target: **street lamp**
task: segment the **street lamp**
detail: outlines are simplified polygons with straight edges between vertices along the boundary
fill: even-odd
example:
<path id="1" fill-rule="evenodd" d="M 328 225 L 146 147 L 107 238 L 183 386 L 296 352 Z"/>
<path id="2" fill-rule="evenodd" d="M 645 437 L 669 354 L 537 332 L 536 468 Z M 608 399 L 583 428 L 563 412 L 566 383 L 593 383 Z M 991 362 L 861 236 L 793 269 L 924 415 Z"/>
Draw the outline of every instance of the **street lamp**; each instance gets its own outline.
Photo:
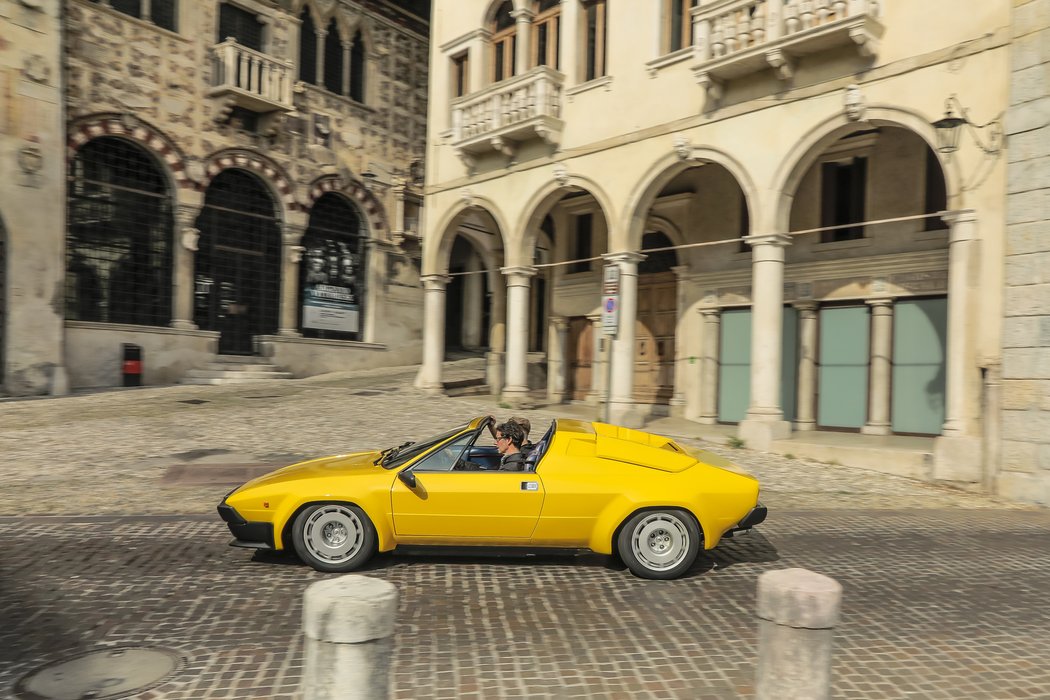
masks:
<path id="1" fill-rule="evenodd" d="M 984 124 L 975 124 L 968 119 L 968 111 L 961 103 L 954 93 L 945 100 L 945 117 L 932 123 L 936 131 L 939 152 L 948 156 L 958 150 L 963 125 L 968 126 L 977 146 L 988 155 L 997 155 L 1001 152 L 1003 135 L 1001 122 L 996 118 Z M 981 138 L 981 131 L 987 129 L 987 142 Z M 960 116 L 956 116 L 954 109 L 957 109 Z"/>

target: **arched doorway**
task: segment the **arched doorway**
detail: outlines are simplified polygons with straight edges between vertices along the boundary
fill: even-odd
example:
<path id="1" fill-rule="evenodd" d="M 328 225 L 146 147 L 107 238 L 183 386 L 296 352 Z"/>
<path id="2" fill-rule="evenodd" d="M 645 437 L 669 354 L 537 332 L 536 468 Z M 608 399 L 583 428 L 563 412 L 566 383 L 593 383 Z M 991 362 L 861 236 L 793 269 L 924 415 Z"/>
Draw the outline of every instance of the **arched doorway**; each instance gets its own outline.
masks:
<path id="1" fill-rule="evenodd" d="M 677 256 L 674 250 L 668 250 L 674 244 L 663 232 L 651 231 L 643 234 L 642 251 L 647 257 L 638 265 L 636 335 L 634 399 L 640 404 L 667 405 L 674 394 L 674 368 L 677 318 L 677 280 L 673 269 L 677 264 Z"/>
<path id="2" fill-rule="evenodd" d="M 66 244 L 65 318 L 72 320 L 159 326 L 167 326 L 172 317 L 171 271 L 172 199 L 167 180 L 152 156 L 138 145 L 115 137 L 101 137 L 84 144 L 71 162 L 68 195 L 68 222 Z"/>
<path id="3" fill-rule="evenodd" d="M 207 189 L 204 206 L 197 220 L 200 237 L 195 263 L 194 321 L 201 329 L 220 331 L 219 350 L 221 354 L 251 355 L 255 353 L 254 336 L 276 333 L 278 325 L 281 239 L 275 201 L 263 183 L 251 173 L 237 169 L 226 169 L 214 178 Z"/>
<path id="4" fill-rule="evenodd" d="M 365 238 L 360 217 L 356 209 L 345 196 L 331 192 L 321 196 L 314 204 L 310 213 L 309 224 L 301 243 L 304 249 L 299 281 L 300 305 L 299 326 L 303 336 L 330 339 L 361 340 L 366 290 L 366 261 Z"/>
<path id="5" fill-rule="evenodd" d="M 445 350 L 475 352 L 485 351 L 491 347 L 488 332 L 491 324 L 492 302 L 492 293 L 489 279 L 493 271 L 487 269 L 481 254 L 470 240 L 462 235 L 457 235 L 453 243 L 449 261 L 450 280 L 446 289 Z"/>

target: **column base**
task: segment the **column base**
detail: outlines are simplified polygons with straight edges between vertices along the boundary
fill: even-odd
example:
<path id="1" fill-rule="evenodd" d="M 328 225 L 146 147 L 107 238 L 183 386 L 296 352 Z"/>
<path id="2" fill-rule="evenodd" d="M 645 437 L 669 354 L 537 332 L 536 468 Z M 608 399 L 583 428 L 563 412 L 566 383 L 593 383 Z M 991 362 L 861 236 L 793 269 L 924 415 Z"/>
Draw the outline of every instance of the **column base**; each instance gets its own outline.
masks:
<path id="1" fill-rule="evenodd" d="M 613 401 L 609 407 L 609 423 L 629 428 L 638 429 L 642 428 L 645 422 L 643 414 L 636 404 L 630 403 Z"/>
<path id="2" fill-rule="evenodd" d="M 800 432 L 811 431 L 816 430 L 816 420 L 806 420 L 804 421 L 795 421 L 793 424 L 793 429 Z"/>
<path id="3" fill-rule="evenodd" d="M 703 415 L 696 419 L 696 422 L 706 425 L 714 425 L 718 423 L 717 416 L 705 416 Z"/>
<path id="4" fill-rule="evenodd" d="M 892 432 L 890 424 L 886 423 L 869 423 L 862 426 L 860 430 L 861 434 L 870 435 L 888 435 Z"/>
<path id="5" fill-rule="evenodd" d="M 494 352 L 486 353 L 486 381 L 490 394 L 495 395 L 499 393 L 499 388 L 503 386 L 504 374 L 504 369 L 503 360 L 504 352 Z"/>
<path id="6" fill-rule="evenodd" d="M 780 420 L 757 420 L 749 418 L 740 422 L 738 430 L 738 437 L 743 440 L 747 448 L 763 451 L 770 451 L 773 441 L 788 438 L 791 434 L 791 425 L 788 421 Z"/>
<path id="7" fill-rule="evenodd" d="M 980 437 L 964 436 L 943 436 L 936 437 L 934 445 L 933 476 L 934 481 L 960 482 L 973 484 L 982 482 L 984 477 L 983 452 L 983 441 Z"/>
<path id="8" fill-rule="evenodd" d="M 68 376 L 66 369 L 63 365 L 56 365 L 52 370 L 48 391 L 49 396 L 67 396 L 70 392 L 70 388 Z"/>
<path id="9" fill-rule="evenodd" d="M 188 320 L 177 319 L 170 322 L 169 326 L 174 329 L 181 330 L 198 330 L 198 326 L 194 323 Z"/>
<path id="10" fill-rule="evenodd" d="M 303 337 L 301 333 L 294 329 L 279 329 L 277 335 L 284 337 L 299 338 Z"/>
<path id="11" fill-rule="evenodd" d="M 525 409 L 534 407 L 530 397 L 528 387 L 505 387 L 500 397 L 500 402 L 508 405 L 513 409 Z"/>
<path id="12" fill-rule="evenodd" d="M 430 384 L 426 385 L 422 385 L 420 389 L 425 395 L 433 397 L 445 396 L 445 389 L 443 384 Z"/>

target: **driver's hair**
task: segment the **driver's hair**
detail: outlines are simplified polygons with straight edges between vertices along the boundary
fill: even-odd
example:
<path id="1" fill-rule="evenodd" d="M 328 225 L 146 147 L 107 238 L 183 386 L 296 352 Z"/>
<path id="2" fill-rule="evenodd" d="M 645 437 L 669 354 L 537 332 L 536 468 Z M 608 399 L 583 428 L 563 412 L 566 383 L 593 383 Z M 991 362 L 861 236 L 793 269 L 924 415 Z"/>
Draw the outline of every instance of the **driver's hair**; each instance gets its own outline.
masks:
<path id="1" fill-rule="evenodd" d="M 521 425 L 515 422 L 510 420 L 496 426 L 495 431 L 501 433 L 503 437 L 510 438 L 511 442 L 516 448 L 520 448 L 524 441 L 525 435 Z"/>

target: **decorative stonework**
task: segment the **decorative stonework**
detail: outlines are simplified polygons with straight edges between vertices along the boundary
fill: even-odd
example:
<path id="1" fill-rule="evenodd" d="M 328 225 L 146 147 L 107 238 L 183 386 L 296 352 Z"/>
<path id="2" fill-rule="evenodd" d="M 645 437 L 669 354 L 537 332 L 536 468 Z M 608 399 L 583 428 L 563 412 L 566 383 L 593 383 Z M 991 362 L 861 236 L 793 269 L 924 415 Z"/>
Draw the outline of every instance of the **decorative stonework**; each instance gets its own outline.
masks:
<path id="1" fill-rule="evenodd" d="M 67 157 L 72 160 L 77 150 L 92 139 L 104 136 L 115 136 L 129 139 L 136 142 L 148 150 L 166 165 L 170 170 L 178 188 L 194 189 L 195 184 L 186 171 L 186 162 L 174 144 L 150 125 L 138 119 L 134 119 L 130 129 L 126 119 L 115 115 L 98 115 L 75 122 L 70 129 Z"/>
<path id="2" fill-rule="evenodd" d="M 288 179 L 277 165 L 260 155 L 255 153 L 242 151 L 234 151 L 215 155 L 210 160 L 206 168 L 205 179 L 198 187 L 203 192 L 211 181 L 224 170 L 231 168 L 239 168 L 254 172 L 272 185 L 278 194 L 283 204 L 288 210 L 293 211 L 298 208 L 293 195 L 292 187 Z"/>
<path id="3" fill-rule="evenodd" d="M 385 211 L 380 201 L 358 181 L 345 179 L 339 176 L 328 176 L 314 183 L 310 189 L 305 209 L 309 210 L 320 197 L 329 192 L 338 192 L 349 196 L 361 209 L 368 220 L 370 230 L 373 235 L 379 234 L 387 229 Z"/>

